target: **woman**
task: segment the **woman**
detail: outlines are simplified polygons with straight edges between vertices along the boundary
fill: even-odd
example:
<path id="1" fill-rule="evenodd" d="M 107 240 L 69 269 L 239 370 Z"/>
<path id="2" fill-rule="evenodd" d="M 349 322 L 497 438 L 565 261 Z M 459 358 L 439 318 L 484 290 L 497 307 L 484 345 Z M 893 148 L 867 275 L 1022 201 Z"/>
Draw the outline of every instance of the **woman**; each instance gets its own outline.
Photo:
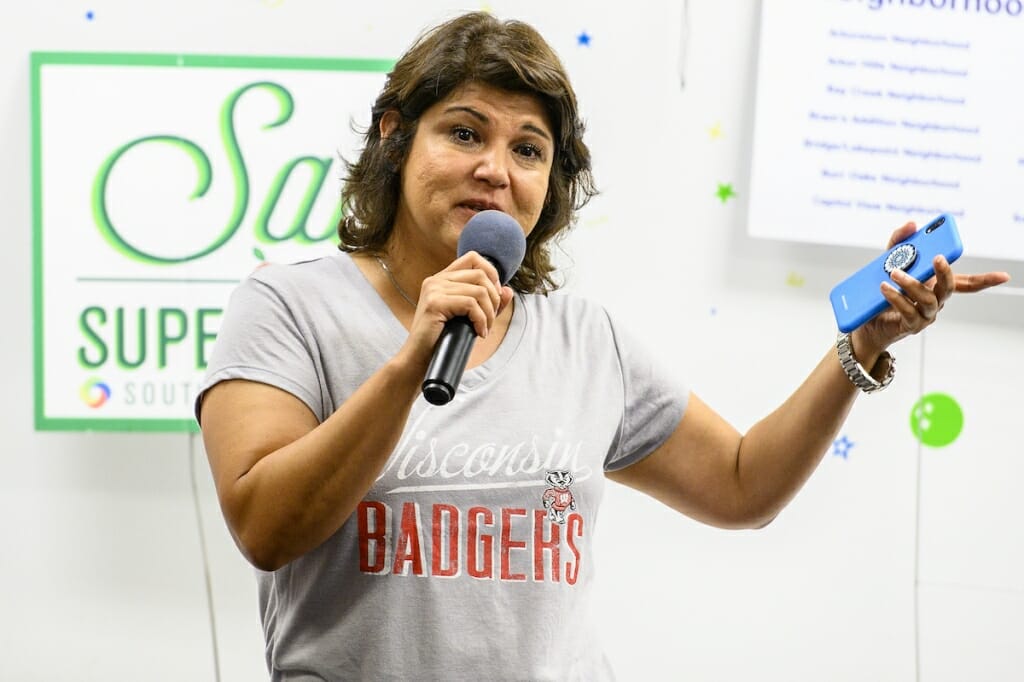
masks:
<path id="1" fill-rule="evenodd" d="M 885 289 L 891 309 L 855 332 L 840 349 L 874 371 L 869 379 L 848 358 L 849 376 L 832 347 L 806 381 L 784 404 L 743 436 L 692 393 L 671 383 L 597 305 L 555 292 L 548 249 L 594 192 L 575 97 L 558 57 L 531 27 L 472 12 L 425 34 L 397 63 L 377 101 L 361 157 L 350 168 L 343 199 L 351 212 L 339 228 L 341 251 L 313 262 L 262 268 L 236 290 L 228 309 L 196 410 L 224 514 L 238 547 L 257 568 L 270 674 L 274 680 L 397 679 L 606 679 L 612 677 L 593 634 L 587 599 L 593 573 L 591 544 L 605 477 L 632 486 L 701 521 L 731 529 L 766 525 L 798 490 L 827 450 L 858 392 L 851 379 L 872 387 L 893 367 L 885 348 L 929 325 L 953 291 L 976 291 L 1007 280 L 1002 272 L 960 277 L 941 259 L 931 284 L 893 275 L 905 293 Z M 514 216 L 527 236 L 527 258 L 509 286 L 502 286 L 493 265 L 474 251 L 456 258 L 459 233 L 471 216 L 488 208 Z M 420 398 L 420 385 L 446 319 L 467 315 L 478 335 L 456 400 L 441 408 Z M 913 234 L 909 224 L 893 233 L 891 245 Z"/>

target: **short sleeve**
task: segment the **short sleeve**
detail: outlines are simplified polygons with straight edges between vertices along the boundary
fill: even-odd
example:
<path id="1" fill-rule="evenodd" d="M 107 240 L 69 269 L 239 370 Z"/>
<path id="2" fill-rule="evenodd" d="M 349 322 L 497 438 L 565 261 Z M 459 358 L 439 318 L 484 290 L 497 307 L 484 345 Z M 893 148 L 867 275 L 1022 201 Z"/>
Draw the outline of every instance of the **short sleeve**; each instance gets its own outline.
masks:
<path id="1" fill-rule="evenodd" d="M 681 381 L 656 363 L 648 351 L 609 316 L 609 320 L 620 367 L 623 391 L 623 408 L 619 427 L 604 464 L 605 471 L 621 469 L 649 455 L 673 433 L 683 415 L 689 398 L 689 390 Z"/>
<path id="2" fill-rule="evenodd" d="M 315 363 L 294 310 L 281 290 L 269 281 L 254 274 L 245 280 L 233 291 L 228 303 L 195 404 L 197 422 L 201 415 L 201 404 L 204 392 L 222 380 L 243 379 L 268 384 L 289 392 L 304 402 L 322 422 L 324 410 Z"/>

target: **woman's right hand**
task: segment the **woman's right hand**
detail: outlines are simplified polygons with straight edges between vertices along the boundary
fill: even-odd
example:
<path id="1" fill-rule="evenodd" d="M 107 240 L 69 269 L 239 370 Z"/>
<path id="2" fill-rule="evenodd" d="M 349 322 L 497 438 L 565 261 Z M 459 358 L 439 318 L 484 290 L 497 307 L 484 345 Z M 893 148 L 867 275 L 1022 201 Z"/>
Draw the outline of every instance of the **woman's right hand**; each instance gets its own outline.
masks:
<path id="1" fill-rule="evenodd" d="M 496 268 L 485 258 L 475 251 L 470 251 L 452 262 L 448 267 L 423 281 L 408 339 L 401 352 L 410 355 L 417 364 L 427 365 L 446 322 L 453 317 L 463 316 L 469 318 L 479 339 L 486 338 L 495 321 L 514 296 L 512 289 L 501 285 Z"/>

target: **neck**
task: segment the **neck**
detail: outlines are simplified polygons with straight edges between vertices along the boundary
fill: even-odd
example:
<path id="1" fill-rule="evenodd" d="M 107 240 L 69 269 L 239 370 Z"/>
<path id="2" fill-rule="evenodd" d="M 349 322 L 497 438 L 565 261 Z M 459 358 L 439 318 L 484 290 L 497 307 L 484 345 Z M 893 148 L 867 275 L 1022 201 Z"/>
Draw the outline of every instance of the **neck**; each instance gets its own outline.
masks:
<path id="1" fill-rule="evenodd" d="M 441 262 L 431 259 L 421 250 L 417 249 L 406 240 L 401 238 L 394 232 L 385 246 L 381 257 L 386 264 L 396 285 L 412 299 L 417 301 L 424 280 L 449 266 L 455 255 L 445 262 Z"/>

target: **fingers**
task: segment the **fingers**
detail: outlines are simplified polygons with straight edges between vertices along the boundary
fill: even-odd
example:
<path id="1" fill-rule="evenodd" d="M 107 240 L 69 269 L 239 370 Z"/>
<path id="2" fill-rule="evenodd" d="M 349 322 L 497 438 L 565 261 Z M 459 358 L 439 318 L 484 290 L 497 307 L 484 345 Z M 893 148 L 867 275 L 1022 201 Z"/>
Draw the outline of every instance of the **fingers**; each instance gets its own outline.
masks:
<path id="1" fill-rule="evenodd" d="M 497 271 L 491 263 L 475 252 L 470 252 L 453 262 L 449 267 L 424 281 L 420 293 L 420 308 L 437 323 L 441 323 L 453 317 L 464 316 L 470 319 L 478 336 L 485 338 L 504 304 L 511 299 L 511 295 L 503 293 Z"/>
<path id="2" fill-rule="evenodd" d="M 948 299 L 955 292 L 955 276 L 951 266 L 944 256 L 939 255 L 934 258 L 932 264 L 935 275 L 927 282 L 926 287 L 931 289 L 936 299 L 941 303 Z"/>
<path id="3" fill-rule="evenodd" d="M 916 232 L 916 224 L 912 221 L 911 221 L 896 229 L 891 235 L 888 244 L 886 248 L 891 248 L 897 244 L 905 240 Z"/>
<path id="4" fill-rule="evenodd" d="M 496 309 L 499 305 L 501 298 L 501 285 L 498 271 L 492 263 L 478 253 L 471 251 L 458 258 L 447 268 L 442 272 L 450 273 L 453 279 L 486 287 Z"/>
<path id="5" fill-rule="evenodd" d="M 934 322 L 945 303 L 954 293 L 972 293 L 1005 283 L 1011 278 L 1004 272 L 992 272 L 977 274 L 957 275 L 945 257 L 937 255 L 933 261 L 935 275 L 926 282 L 919 281 L 902 270 L 894 270 L 890 277 L 900 288 L 884 281 L 880 290 L 900 319 L 898 328 L 893 328 L 889 343 L 906 335 L 919 332 Z M 884 326 L 880 317 L 879 328 Z"/>
<path id="6" fill-rule="evenodd" d="M 479 283 L 463 282 L 436 277 L 425 280 L 421 293 L 420 306 L 429 317 L 441 323 L 453 317 L 463 316 L 469 318 L 477 335 L 482 338 L 486 337 L 497 315 L 497 308 L 500 303 L 500 298 L 496 301 L 488 287 Z"/>
<path id="7" fill-rule="evenodd" d="M 487 328 L 490 328 L 498 314 L 502 299 L 501 292 L 502 287 L 497 269 L 491 262 L 476 252 L 470 252 L 455 261 L 458 263 L 465 262 L 465 265 L 471 269 L 460 271 L 458 276 L 467 278 L 470 284 L 479 287 L 484 287 L 490 306 L 485 308 L 487 316 Z M 481 302 L 479 290 L 474 294 Z"/>
<path id="8" fill-rule="evenodd" d="M 469 270 L 474 269 L 482 271 L 495 285 L 495 287 L 500 287 L 499 277 L 498 272 L 493 264 L 486 258 L 474 251 L 470 251 L 453 261 L 443 272 L 454 272 L 462 270 Z"/>
<path id="9" fill-rule="evenodd" d="M 939 306 L 929 304 L 928 310 L 918 305 L 908 296 L 892 285 L 884 281 L 881 286 L 882 294 L 894 310 L 898 312 L 903 319 L 903 327 L 912 332 L 919 331 L 928 325 L 924 315 L 931 310 L 932 320 Z M 895 270 L 893 278 L 906 292 L 909 286 L 905 280 L 916 281 L 900 271 L 900 275 L 896 275 Z"/>
<path id="10" fill-rule="evenodd" d="M 902 293 L 887 282 L 883 284 L 882 292 L 886 299 L 903 317 L 906 327 L 914 332 L 919 331 L 933 322 L 944 303 L 952 292 L 952 272 L 945 260 L 936 257 L 936 276 L 933 288 L 915 279 L 902 270 L 894 270 L 891 274 L 891 279 L 902 288 Z"/>
<path id="11" fill-rule="evenodd" d="M 959 293 L 975 293 L 1008 282 L 1010 278 L 1009 274 L 1005 272 L 990 272 L 978 274 L 957 274 L 954 278 L 954 290 Z"/>
<path id="12" fill-rule="evenodd" d="M 934 276 L 923 282 L 898 269 L 891 273 L 891 279 L 898 287 L 884 281 L 881 286 L 881 293 L 893 309 L 869 322 L 870 330 L 879 340 L 879 347 L 883 348 L 908 335 L 920 332 L 934 322 L 945 303 L 955 293 L 973 293 L 1009 282 L 1010 276 L 1005 272 L 991 272 L 975 274 L 956 274 L 946 258 L 940 255 L 933 259 Z M 915 223 L 907 223 L 892 233 L 889 244 L 890 248 L 912 236 L 916 229 Z"/>

